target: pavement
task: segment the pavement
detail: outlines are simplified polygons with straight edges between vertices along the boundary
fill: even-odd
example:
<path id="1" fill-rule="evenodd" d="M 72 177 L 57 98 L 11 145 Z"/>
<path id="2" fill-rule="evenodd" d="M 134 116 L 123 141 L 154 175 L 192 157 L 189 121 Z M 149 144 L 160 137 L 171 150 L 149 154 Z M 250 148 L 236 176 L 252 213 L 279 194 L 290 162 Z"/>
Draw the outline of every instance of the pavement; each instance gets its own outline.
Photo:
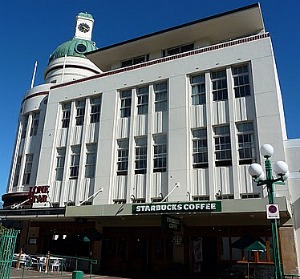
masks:
<path id="1" fill-rule="evenodd" d="M 73 272 L 67 272 L 63 271 L 63 272 L 58 271 L 50 272 L 44 273 L 46 272 L 37 272 L 39 271 L 23 268 L 18 269 L 16 268 L 11 268 L 10 279 L 62 279 L 73 279 L 72 276 Z M 106 275 L 84 274 L 83 278 L 86 279 L 129 279 L 131 278 L 118 277 L 108 276 Z M 75 274 L 76 279 L 82 279 L 82 277 L 77 274 Z"/>

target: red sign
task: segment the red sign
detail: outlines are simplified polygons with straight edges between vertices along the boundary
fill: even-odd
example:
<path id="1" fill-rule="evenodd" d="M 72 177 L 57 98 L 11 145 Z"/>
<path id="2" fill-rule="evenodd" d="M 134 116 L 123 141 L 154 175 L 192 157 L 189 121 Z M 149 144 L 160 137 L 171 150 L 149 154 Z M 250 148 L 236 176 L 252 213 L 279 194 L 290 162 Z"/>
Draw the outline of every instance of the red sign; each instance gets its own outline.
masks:
<path id="1" fill-rule="evenodd" d="M 49 191 L 49 186 L 35 186 L 29 188 L 29 192 L 28 196 L 29 202 L 30 204 L 35 203 L 42 203 L 47 202 L 48 195 Z"/>

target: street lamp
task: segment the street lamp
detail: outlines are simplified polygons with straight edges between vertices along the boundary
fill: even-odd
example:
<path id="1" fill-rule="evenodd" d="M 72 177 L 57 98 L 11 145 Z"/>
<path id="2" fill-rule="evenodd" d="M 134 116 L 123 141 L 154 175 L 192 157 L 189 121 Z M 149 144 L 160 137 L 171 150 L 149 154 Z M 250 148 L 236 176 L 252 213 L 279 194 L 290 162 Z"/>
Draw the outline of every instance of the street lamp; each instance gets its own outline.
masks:
<path id="1" fill-rule="evenodd" d="M 266 185 L 268 194 L 269 206 L 274 204 L 274 194 L 273 183 L 279 181 L 284 182 L 288 176 L 288 166 L 284 161 L 279 161 L 274 164 L 274 171 L 277 177 L 273 178 L 272 166 L 269 158 L 273 155 L 274 151 L 273 147 L 269 144 L 264 144 L 261 148 L 261 153 L 265 160 L 265 174 L 261 165 L 256 163 L 251 164 L 248 170 L 250 175 L 253 177 L 258 186 Z M 273 250 L 273 254 L 275 270 L 275 279 L 283 279 L 284 277 L 281 261 L 280 254 L 278 234 L 278 223 L 277 218 L 273 218 L 275 219 L 271 219 L 272 238 Z"/>

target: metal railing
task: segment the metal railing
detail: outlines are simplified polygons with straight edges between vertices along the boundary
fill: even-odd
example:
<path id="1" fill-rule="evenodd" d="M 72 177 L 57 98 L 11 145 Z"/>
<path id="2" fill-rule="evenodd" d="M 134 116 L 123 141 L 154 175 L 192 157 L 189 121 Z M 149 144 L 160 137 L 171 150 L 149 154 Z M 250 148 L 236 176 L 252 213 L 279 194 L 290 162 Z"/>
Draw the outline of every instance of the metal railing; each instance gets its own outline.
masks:
<path id="1" fill-rule="evenodd" d="M 7 229 L 2 227 L 0 230 L 0 279 L 9 279 L 10 275 L 11 266 L 12 266 L 13 255 L 15 247 L 17 236 L 19 232 L 18 230 L 11 229 Z"/>

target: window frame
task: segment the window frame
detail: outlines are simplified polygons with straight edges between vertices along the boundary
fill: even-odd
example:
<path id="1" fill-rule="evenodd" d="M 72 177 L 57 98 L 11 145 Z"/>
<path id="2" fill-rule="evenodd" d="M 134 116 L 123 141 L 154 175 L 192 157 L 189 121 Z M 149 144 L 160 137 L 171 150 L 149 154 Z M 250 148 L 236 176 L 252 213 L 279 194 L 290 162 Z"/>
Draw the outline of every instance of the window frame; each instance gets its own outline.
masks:
<path id="1" fill-rule="evenodd" d="M 84 124 L 85 108 L 85 104 L 86 104 L 85 100 L 80 100 L 76 102 L 76 108 L 75 125 L 78 126 L 82 126 Z"/>
<path id="2" fill-rule="evenodd" d="M 167 136 L 165 135 L 154 135 L 153 138 L 154 138 L 153 147 L 153 171 L 154 173 L 161 172 L 166 172 L 167 170 Z"/>
<path id="3" fill-rule="evenodd" d="M 205 74 L 203 73 L 204 74 L 195 75 L 190 77 L 191 92 L 192 104 L 193 105 L 201 105 L 206 104 L 206 91 Z M 196 79 L 201 77 L 202 80 L 197 81 Z"/>
<path id="4" fill-rule="evenodd" d="M 155 100 L 154 102 L 155 112 L 166 111 L 168 107 L 168 84 L 165 80 L 165 82 L 155 83 L 153 87 L 154 90 Z"/>
<path id="5" fill-rule="evenodd" d="M 17 186 L 19 182 L 21 170 L 22 156 L 23 155 L 19 155 L 17 158 L 15 169 L 13 184 L 13 186 Z"/>
<path id="6" fill-rule="evenodd" d="M 39 122 L 40 112 L 34 112 L 32 116 L 32 120 L 30 132 L 30 136 L 34 136 L 37 135 L 38 128 Z"/>
<path id="7" fill-rule="evenodd" d="M 71 103 L 65 103 L 63 104 L 62 105 L 62 128 L 69 128 L 70 123 L 71 109 Z"/>
<path id="8" fill-rule="evenodd" d="M 250 77 L 249 68 L 248 64 L 244 64 L 246 65 L 243 65 L 232 67 L 232 75 L 234 88 L 235 98 L 238 98 L 250 96 L 251 94 Z M 246 70 L 246 71 L 243 70 L 247 69 Z"/>
<path id="9" fill-rule="evenodd" d="M 146 114 L 148 113 L 149 95 L 149 86 L 145 86 L 137 88 L 136 92 L 137 100 L 137 110 L 138 110 L 137 114 L 140 115 Z"/>
<path id="10" fill-rule="evenodd" d="M 192 129 L 192 142 L 193 154 L 192 152 L 193 160 L 193 167 L 194 169 L 203 168 L 207 168 L 208 166 L 208 152 L 207 133 L 207 129 L 205 128 L 194 128 L 196 129 Z M 201 158 L 203 160 L 197 160 L 197 158 Z M 199 133 L 201 133 L 202 131 L 203 135 Z M 199 134 L 197 136 L 196 132 L 197 133 Z M 198 156 L 201 155 L 200 157 Z"/>
<path id="11" fill-rule="evenodd" d="M 132 96 L 132 90 L 130 89 L 126 90 L 124 90 L 119 92 L 120 100 L 120 112 L 121 118 L 127 118 L 131 116 L 131 112 Z"/>
<path id="12" fill-rule="evenodd" d="M 228 91 L 227 74 L 226 69 L 220 69 L 222 70 L 212 71 L 211 74 L 211 81 L 212 87 L 213 101 L 223 101 L 228 100 Z"/>
<path id="13" fill-rule="evenodd" d="M 23 175 L 23 179 L 22 184 L 25 185 L 29 185 L 30 183 L 31 174 L 33 161 L 33 153 L 28 153 L 27 155 L 26 153 L 25 165 Z"/>
<path id="14" fill-rule="evenodd" d="M 95 97 L 97 98 L 92 98 L 90 101 L 90 123 L 98 123 L 100 122 L 101 104 L 101 98 L 99 97 Z"/>
<path id="15" fill-rule="evenodd" d="M 163 49 L 163 57 L 165 57 L 182 53 L 194 50 L 194 43 L 189 43 L 187 44 L 181 45 L 165 49 L 164 51 Z"/>
<path id="16" fill-rule="evenodd" d="M 61 181 L 63 180 L 63 176 L 65 164 L 66 148 L 64 147 L 60 148 L 57 148 L 56 165 L 56 169 L 55 180 L 57 181 Z"/>
<path id="17" fill-rule="evenodd" d="M 214 126 L 214 136 L 215 156 L 215 162 L 216 166 L 231 166 L 232 164 L 232 149 L 231 145 L 230 128 L 229 124 L 227 125 Z M 225 131 L 223 130 L 226 129 Z"/>
<path id="18" fill-rule="evenodd" d="M 253 122 L 238 122 L 237 124 L 236 122 L 237 138 L 238 144 L 239 164 L 241 165 L 254 163 L 256 158 L 256 147 Z M 245 141 L 245 139 L 250 139 L 250 141 Z M 246 154 L 251 154 L 251 156 L 246 156 Z M 246 128 L 239 129 L 239 127 L 244 127 Z M 240 140 L 243 139 L 243 142 Z M 240 155 L 243 154 L 243 156 Z"/>
<path id="19" fill-rule="evenodd" d="M 120 139 L 116 141 L 118 146 L 117 151 L 117 175 L 127 175 L 128 173 L 128 168 L 129 150 L 129 139 Z"/>
<path id="20" fill-rule="evenodd" d="M 76 146 L 71 146 L 71 151 L 72 151 L 71 155 L 70 166 L 70 172 L 69 179 L 78 179 L 79 174 L 80 160 L 80 155 L 81 149 L 80 145 L 74 145 Z"/>
<path id="21" fill-rule="evenodd" d="M 136 144 L 135 149 L 135 174 L 145 174 L 147 171 L 147 138 L 145 137 L 141 138 L 136 138 L 135 140 Z"/>
<path id="22" fill-rule="evenodd" d="M 95 176 L 96 169 L 97 155 L 97 145 L 96 143 L 86 144 L 86 155 L 85 174 L 85 178 L 94 178 Z"/>

